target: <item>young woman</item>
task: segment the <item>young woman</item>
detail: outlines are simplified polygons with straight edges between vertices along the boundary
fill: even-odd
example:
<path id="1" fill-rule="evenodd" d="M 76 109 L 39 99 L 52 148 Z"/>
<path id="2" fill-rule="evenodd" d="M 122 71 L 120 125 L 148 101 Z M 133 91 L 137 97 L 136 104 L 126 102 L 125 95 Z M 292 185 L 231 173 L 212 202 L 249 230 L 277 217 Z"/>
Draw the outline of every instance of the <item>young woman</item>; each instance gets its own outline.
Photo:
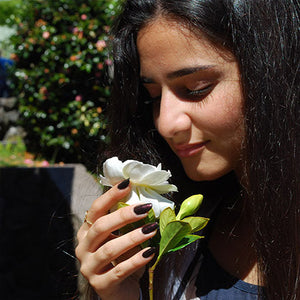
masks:
<path id="1" fill-rule="evenodd" d="M 121 159 L 136 159 L 149 163 L 163 162 L 164 167 L 171 170 L 180 192 L 175 196 L 178 202 L 195 192 L 204 194 L 205 202 L 201 215 L 206 214 L 212 218 L 205 234 L 206 240 L 166 257 L 155 276 L 155 299 L 267 299 L 275 300 L 300 299 L 300 286 L 299 281 L 300 257 L 299 140 L 299 1 L 295 0 L 127 0 L 116 24 L 114 46 L 114 92 L 111 107 L 111 145 L 108 156 L 116 155 Z M 81 263 L 81 271 L 101 299 L 139 299 L 141 289 L 145 300 L 148 295 L 141 280 L 146 266 L 154 256 L 153 249 L 141 250 L 138 245 L 156 234 L 156 226 L 135 230 L 123 236 L 116 236 L 111 233 L 124 225 L 145 217 L 150 206 L 130 206 L 109 214 L 106 213 L 114 204 L 130 192 L 130 183 L 127 179 L 95 200 L 78 234 L 77 256 Z"/>

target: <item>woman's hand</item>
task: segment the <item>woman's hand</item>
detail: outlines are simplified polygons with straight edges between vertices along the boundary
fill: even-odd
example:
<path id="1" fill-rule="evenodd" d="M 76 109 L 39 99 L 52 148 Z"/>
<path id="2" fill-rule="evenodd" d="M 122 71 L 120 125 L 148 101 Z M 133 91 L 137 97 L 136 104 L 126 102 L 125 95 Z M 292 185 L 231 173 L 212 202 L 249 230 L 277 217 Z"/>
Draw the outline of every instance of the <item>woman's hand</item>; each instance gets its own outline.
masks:
<path id="1" fill-rule="evenodd" d="M 121 300 L 130 300 L 139 299 L 139 280 L 143 274 L 145 265 L 150 262 L 154 255 L 154 248 L 142 249 L 138 246 L 145 241 L 153 237 L 156 233 L 157 223 L 148 224 L 121 236 L 114 235 L 113 232 L 121 228 L 127 224 L 135 222 L 147 216 L 147 212 L 151 209 L 151 204 L 144 204 L 124 207 L 112 213 L 107 214 L 110 208 L 127 195 L 130 191 L 129 180 L 125 180 L 117 186 L 112 187 L 111 189 L 94 201 L 86 217 L 87 222 L 84 222 L 77 234 L 78 240 L 78 245 L 76 249 L 76 255 L 81 264 L 81 272 L 102 300 Z"/>

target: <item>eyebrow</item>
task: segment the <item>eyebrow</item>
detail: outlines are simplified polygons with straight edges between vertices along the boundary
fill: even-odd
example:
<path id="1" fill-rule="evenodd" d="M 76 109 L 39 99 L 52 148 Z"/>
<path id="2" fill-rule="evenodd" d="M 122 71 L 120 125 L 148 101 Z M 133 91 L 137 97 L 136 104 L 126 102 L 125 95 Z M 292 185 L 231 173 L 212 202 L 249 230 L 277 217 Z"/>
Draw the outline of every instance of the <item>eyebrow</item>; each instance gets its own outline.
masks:
<path id="1" fill-rule="evenodd" d="M 214 65 L 204 65 L 200 66 L 192 67 L 185 68 L 168 73 L 167 76 L 168 79 L 173 79 L 196 73 L 196 72 L 213 69 L 216 66 Z M 142 83 L 147 84 L 154 83 L 154 81 L 150 78 L 146 78 L 148 77 L 141 76 L 141 79 Z"/>

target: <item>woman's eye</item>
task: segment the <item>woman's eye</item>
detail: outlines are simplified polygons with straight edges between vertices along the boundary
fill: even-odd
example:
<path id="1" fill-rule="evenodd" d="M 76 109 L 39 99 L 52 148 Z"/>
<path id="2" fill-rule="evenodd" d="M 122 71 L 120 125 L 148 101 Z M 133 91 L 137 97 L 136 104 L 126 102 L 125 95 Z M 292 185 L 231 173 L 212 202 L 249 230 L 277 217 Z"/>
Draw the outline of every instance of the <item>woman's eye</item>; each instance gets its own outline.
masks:
<path id="1" fill-rule="evenodd" d="M 207 96 L 213 89 L 214 85 L 212 84 L 209 85 L 203 88 L 199 89 L 192 90 L 188 89 L 185 89 L 183 92 L 184 95 L 187 100 L 200 100 L 198 99 Z"/>
<path id="2" fill-rule="evenodd" d="M 196 89 L 190 89 L 186 87 L 181 87 L 177 89 L 174 89 L 174 94 L 180 99 L 184 101 L 200 101 L 210 93 L 213 89 L 215 85 L 216 84 L 209 84 L 209 85 L 202 87 L 204 88 Z M 147 89 L 146 91 L 146 96 L 144 102 L 147 105 L 160 103 L 161 98 L 161 94 L 156 96 L 153 92 L 152 95 Z"/>

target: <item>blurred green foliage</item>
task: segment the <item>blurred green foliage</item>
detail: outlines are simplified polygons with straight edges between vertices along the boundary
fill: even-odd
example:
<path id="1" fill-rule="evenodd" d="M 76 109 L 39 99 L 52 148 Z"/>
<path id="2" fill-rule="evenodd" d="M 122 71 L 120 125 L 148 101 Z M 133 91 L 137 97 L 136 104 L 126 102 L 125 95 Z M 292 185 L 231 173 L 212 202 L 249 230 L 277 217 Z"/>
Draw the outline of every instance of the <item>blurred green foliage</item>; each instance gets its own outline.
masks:
<path id="1" fill-rule="evenodd" d="M 4 0 L 0 1 L 0 25 L 7 25 L 12 26 L 13 24 L 13 20 L 15 15 L 19 15 L 21 11 L 21 6 L 22 0 Z"/>
<path id="2" fill-rule="evenodd" d="M 105 115 L 106 103 L 110 93 L 110 82 L 108 74 L 112 63 L 109 57 L 109 28 L 118 8 L 118 0 L 23 0 L 23 13 L 14 20 L 18 23 L 17 34 L 10 39 L 15 48 L 12 58 L 15 62 L 13 89 L 18 100 L 21 119 L 21 125 L 27 133 L 25 140 L 28 151 L 41 155 L 52 162 L 62 161 L 67 162 L 83 162 L 88 165 L 87 158 L 91 164 L 95 163 L 97 151 L 101 145 L 107 143 L 106 130 L 107 119 Z"/>
<path id="3" fill-rule="evenodd" d="M 12 142 L 8 142 L 4 144 L 0 142 L 0 167 L 7 166 L 13 166 L 18 165 L 16 166 L 21 166 L 25 165 L 24 160 L 24 158 L 26 150 L 25 146 L 21 139 L 17 139 L 16 141 Z"/>

